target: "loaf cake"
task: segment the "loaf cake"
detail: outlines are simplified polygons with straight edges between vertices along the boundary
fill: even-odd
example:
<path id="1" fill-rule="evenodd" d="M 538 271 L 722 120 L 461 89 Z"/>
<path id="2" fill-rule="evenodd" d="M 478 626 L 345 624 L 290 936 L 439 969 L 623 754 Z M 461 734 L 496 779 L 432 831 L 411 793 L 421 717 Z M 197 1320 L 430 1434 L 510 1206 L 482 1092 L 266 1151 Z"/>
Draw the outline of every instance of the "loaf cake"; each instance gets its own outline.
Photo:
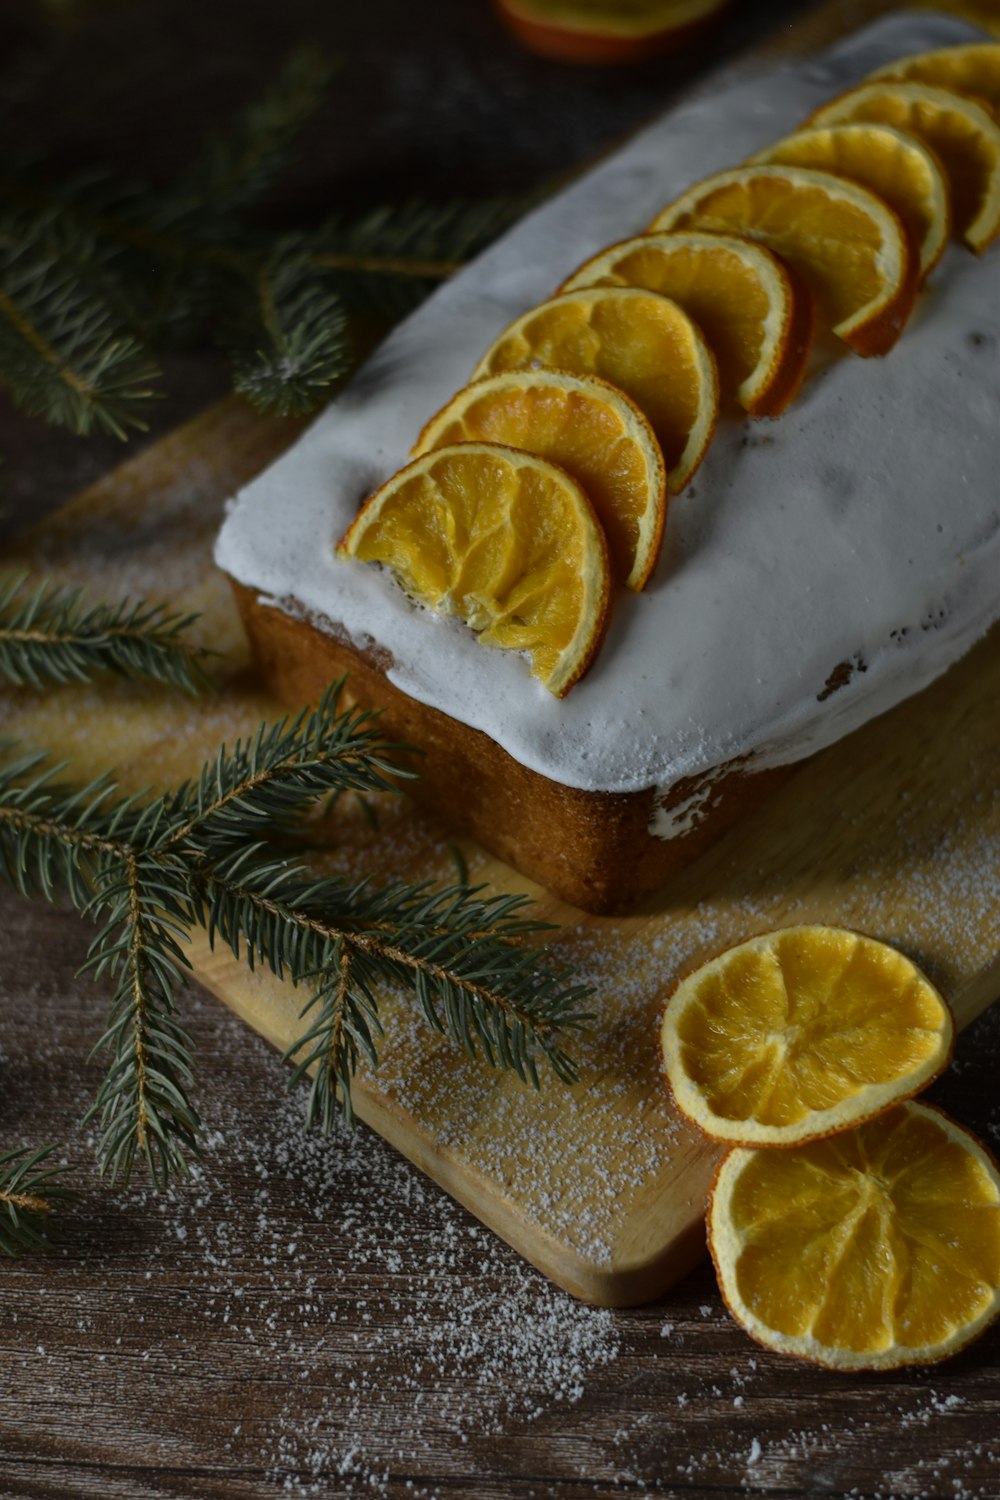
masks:
<path id="1" fill-rule="evenodd" d="M 367 496 L 400 467 L 423 424 L 467 381 L 480 356 L 515 317 L 546 297 L 588 256 L 644 228 L 664 204 L 696 182 L 786 135 L 823 102 L 899 56 L 974 40 L 973 27 L 923 12 L 885 19 L 822 56 L 735 85 L 725 83 L 657 122 L 567 191 L 530 216 L 401 324 L 293 449 L 234 499 L 217 543 L 216 560 L 230 577 L 257 659 L 268 684 L 291 706 L 314 699 L 331 679 L 346 673 L 355 699 L 384 711 L 387 732 L 424 752 L 414 793 L 447 821 L 566 900 L 597 913 L 626 909 L 688 862 L 779 774 L 930 682 L 983 634 L 1000 612 L 1000 439 L 997 369 L 1000 326 L 998 263 L 952 244 L 936 270 L 901 341 L 886 358 L 831 357 L 819 362 L 791 409 L 774 423 L 725 414 L 694 484 L 671 501 L 662 556 L 645 593 L 619 593 L 599 660 L 563 701 L 545 692 L 516 653 L 485 650 L 461 620 L 436 615 L 411 601 L 384 570 L 336 560 L 333 548 Z"/>

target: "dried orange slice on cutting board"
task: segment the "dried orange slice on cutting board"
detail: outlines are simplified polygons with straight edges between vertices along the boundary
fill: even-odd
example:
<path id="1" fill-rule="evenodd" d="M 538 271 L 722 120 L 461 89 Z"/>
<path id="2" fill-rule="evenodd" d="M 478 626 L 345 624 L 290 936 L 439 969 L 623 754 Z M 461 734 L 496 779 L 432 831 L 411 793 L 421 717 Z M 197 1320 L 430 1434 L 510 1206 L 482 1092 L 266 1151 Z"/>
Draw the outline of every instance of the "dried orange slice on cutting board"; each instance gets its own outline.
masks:
<path id="1" fill-rule="evenodd" d="M 537 456 L 492 444 L 468 443 L 433 451 L 410 463 L 369 498 L 337 546 L 339 557 L 384 564 L 413 599 L 439 613 L 460 616 L 485 645 L 529 653 L 532 673 L 556 696 L 562 697 L 593 663 L 606 629 L 610 592 L 608 550 L 603 531 L 581 486 L 564 471 Z"/>
<path id="2" fill-rule="evenodd" d="M 502 17 L 522 42 L 536 52 L 561 60 L 586 63 L 612 63 L 633 61 L 692 38 L 711 16 L 720 11 L 729 0 L 495 0 Z"/>
<path id="3" fill-rule="evenodd" d="M 715 360 L 701 332 L 681 308 L 660 294 L 632 288 L 593 288 L 558 295 L 523 314 L 503 332 L 477 366 L 473 378 L 528 368 L 556 368 L 572 373 L 598 375 L 626 393 L 644 413 L 655 433 L 667 464 L 670 489 L 676 493 L 689 481 L 703 459 L 715 428 L 718 412 L 718 379 Z"/>
<path id="4" fill-rule="evenodd" d="M 862 120 L 889 125 L 912 134 L 929 146 L 940 160 L 950 187 L 953 224 L 968 246 L 979 254 L 1000 234 L 1000 124 L 982 104 L 940 88 L 920 83 L 868 83 L 833 100 L 810 116 L 810 125 L 823 126 Z"/>
<path id="5" fill-rule="evenodd" d="M 743 238 L 694 232 L 642 235 L 609 247 L 586 262 L 559 289 L 564 292 L 598 286 L 633 286 L 668 296 L 688 314 L 702 331 L 717 360 L 721 392 L 756 416 L 776 416 L 793 400 L 804 375 L 812 337 L 813 307 L 810 294 L 767 247 Z"/>
<path id="6" fill-rule="evenodd" d="M 715 1139 L 751 1146 L 789 1146 L 824 1137 L 873 1117 L 923 1088 L 946 1067 L 954 1037 L 950 1010 L 930 982 L 910 960 L 890 946 L 844 929 L 803 925 L 751 939 L 710 961 L 681 982 L 665 1010 L 660 1034 L 664 1069 L 678 1108 Z"/>
<path id="7" fill-rule="evenodd" d="M 800 131 L 778 142 L 751 158 L 753 164 L 777 163 L 827 171 L 859 183 L 887 202 L 904 224 L 918 252 L 921 277 L 926 277 L 943 255 L 950 234 L 951 222 L 948 185 L 938 160 L 926 145 L 910 134 L 886 125 L 859 122 Z"/>
<path id="8" fill-rule="evenodd" d="M 887 79 L 925 84 L 972 96 L 991 105 L 995 111 L 1000 105 L 1000 42 L 960 45 L 905 57 L 869 75 L 870 81 Z"/>
<path id="9" fill-rule="evenodd" d="M 820 320 L 864 356 L 886 353 L 898 338 L 913 307 L 917 288 L 916 260 L 901 222 L 885 202 L 863 187 L 833 174 L 799 167 L 771 165 L 741 167 L 706 178 L 660 212 L 649 227 L 651 232 L 696 229 L 726 234 L 741 234 L 770 246 L 800 274 L 816 299 Z"/>
<path id="10" fill-rule="evenodd" d="M 413 451 L 415 456 L 440 447 L 468 441 L 499 443 L 534 453 L 564 468 L 581 484 L 598 515 L 608 539 L 615 577 L 634 589 L 642 589 L 653 571 L 662 541 L 667 505 L 666 469 L 660 447 L 646 418 L 620 390 L 597 378 L 570 375 L 561 371 L 527 370 L 486 377 L 461 390 L 424 428 Z"/>
<path id="11" fill-rule="evenodd" d="M 723 1297 L 747 1333 L 770 1349 L 841 1369 L 872 1370 L 933 1361 L 951 1356 L 980 1334 L 1000 1313 L 1000 1172 L 983 1145 L 939 1111 L 911 1101 L 844 1135 L 788 1151 L 733 1150 L 724 1158 L 710 1197 L 707 1234 Z"/>

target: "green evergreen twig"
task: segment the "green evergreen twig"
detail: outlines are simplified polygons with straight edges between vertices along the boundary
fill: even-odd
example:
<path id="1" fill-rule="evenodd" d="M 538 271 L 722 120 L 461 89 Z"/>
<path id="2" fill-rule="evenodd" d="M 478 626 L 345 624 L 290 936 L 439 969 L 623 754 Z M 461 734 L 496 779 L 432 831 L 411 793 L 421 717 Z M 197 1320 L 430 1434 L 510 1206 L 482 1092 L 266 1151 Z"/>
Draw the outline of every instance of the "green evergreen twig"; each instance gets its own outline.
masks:
<path id="1" fill-rule="evenodd" d="M 461 884 L 444 890 L 396 882 L 382 888 L 319 876 L 288 854 L 286 834 L 317 806 L 343 791 L 365 794 L 391 789 L 401 773 L 392 764 L 400 748 L 384 740 L 369 714 L 341 706 L 341 685 L 335 683 L 315 710 L 281 722 L 221 753 L 200 777 L 159 798 L 122 798 L 107 777 L 79 790 L 61 786 L 36 755 L 0 767 L 0 873 L 23 892 L 51 897 L 64 888 L 77 908 L 100 925 L 85 968 L 116 982 L 108 1025 L 99 1045 L 111 1052 L 111 1065 L 92 1110 L 101 1120 L 100 1166 L 113 1177 L 127 1177 L 139 1152 L 160 1184 L 181 1172 L 197 1141 L 198 1117 L 189 1097 L 194 1069 L 190 1039 L 176 1018 L 175 992 L 187 963 L 182 944 L 197 926 L 247 960 L 307 990 L 305 1031 L 288 1052 L 296 1060 L 292 1080 L 313 1069 L 310 1120 L 328 1129 L 338 1111 L 351 1118 L 351 1082 L 362 1058 L 377 1063 L 379 993 L 387 983 L 413 996 L 429 1023 L 468 1051 L 537 1085 L 537 1055 L 565 1082 L 576 1076 L 558 1035 L 585 1023 L 585 991 L 523 940 L 546 929 L 527 915 L 525 897 L 491 897 Z"/>
<path id="2" fill-rule="evenodd" d="M 38 1149 L 16 1149 L 0 1155 L 0 1254 L 11 1257 L 50 1248 L 49 1223 L 52 1210 L 75 1199 L 79 1195 L 62 1181 L 67 1169 L 50 1158 L 62 1148 L 54 1143 Z"/>
<path id="3" fill-rule="evenodd" d="M 0 679 L 39 688 L 49 683 L 84 682 L 96 672 L 110 671 L 131 678 L 150 678 L 194 695 L 208 685 L 201 664 L 209 653 L 188 643 L 184 634 L 198 617 L 170 612 L 165 606 L 125 602 L 115 605 L 87 603 L 83 590 L 64 588 L 44 583 L 28 591 L 25 573 L 0 579 Z"/>
<path id="4" fill-rule="evenodd" d="M 79 432 L 106 431 L 121 436 L 143 424 L 141 405 L 152 397 L 156 370 L 144 347 L 213 336 L 230 354 L 234 387 L 262 409 L 283 415 L 314 410 L 351 361 L 344 316 L 354 310 L 392 320 L 402 315 L 489 243 L 532 203 L 528 196 L 435 204 L 420 200 L 330 216 L 318 228 L 293 235 L 267 233 L 247 224 L 243 216 L 275 178 L 303 124 L 320 101 L 331 67 L 309 49 L 291 56 L 271 91 L 237 118 L 230 130 L 211 139 L 202 158 L 166 189 L 119 181 L 107 171 L 91 171 L 52 188 L 41 185 L 36 163 L 0 173 L 0 197 L 16 205 L 0 215 L 0 376 L 26 411 Z"/>
<path id="5" fill-rule="evenodd" d="M 415 197 L 399 205 L 379 205 L 358 215 L 338 214 L 329 217 L 306 241 L 311 265 L 330 274 L 331 284 L 348 307 L 397 318 L 428 295 L 436 284 L 451 277 L 525 212 L 534 199 L 526 195 L 436 204 Z"/>
<path id="6" fill-rule="evenodd" d="M 349 368 L 351 360 L 344 309 L 330 284 L 330 278 L 312 268 L 305 249 L 297 238 L 283 240 L 253 269 L 249 287 L 237 280 L 231 290 L 231 315 L 223 337 L 232 365 L 234 388 L 259 408 L 281 415 L 305 414 L 317 407 L 334 381 Z"/>
<path id="7" fill-rule="evenodd" d="M 121 323 L 116 310 L 99 286 L 97 248 L 87 234 L 48 211 L 31 215 L 7 214 L 0 217 L 0 379 L 21 409 L 82 435 L 101 431 L 124 439 L 129 429 L 145 430 L 141 407 L 156 394 L 153 383 L 159 372 L 136 338 Z"/>

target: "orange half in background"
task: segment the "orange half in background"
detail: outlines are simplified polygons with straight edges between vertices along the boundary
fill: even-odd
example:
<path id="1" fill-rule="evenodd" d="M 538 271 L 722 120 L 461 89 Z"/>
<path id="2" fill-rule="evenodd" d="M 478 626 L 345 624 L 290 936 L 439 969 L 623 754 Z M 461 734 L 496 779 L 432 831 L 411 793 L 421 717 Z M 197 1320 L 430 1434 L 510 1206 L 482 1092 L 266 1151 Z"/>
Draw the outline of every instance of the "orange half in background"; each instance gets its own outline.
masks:
<path id="1" fill-rule="evenodd" d="M 710 19 L 724 9 L 729 0 L 495 0 L 496 8 L 509 29 L 528 48 L 544 56 L 563 61 L 591 64 L 631 62 L 695 39 Z"/>

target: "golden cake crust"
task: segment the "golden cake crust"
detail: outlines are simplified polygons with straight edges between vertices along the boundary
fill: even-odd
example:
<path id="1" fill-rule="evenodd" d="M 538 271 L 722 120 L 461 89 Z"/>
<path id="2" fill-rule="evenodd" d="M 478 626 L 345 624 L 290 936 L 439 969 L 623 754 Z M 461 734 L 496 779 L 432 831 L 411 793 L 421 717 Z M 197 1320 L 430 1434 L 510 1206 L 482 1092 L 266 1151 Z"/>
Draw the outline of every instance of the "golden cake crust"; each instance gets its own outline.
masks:
<path id="1" fill-rule="evenodd" d="M 350 699 L 381 714 L 384 733 L 423 752 L 410 763 L 420 773 L 406 791 L 452 829 L 471 836 L 488 850 L 568 903 L 597 914 L 624 913 L 684 869 L 772 785 L 782 771 L 751 773 L 739 764 L 718 768 L 709 779 L 683 778 L 666 792 L 651 788 L 625 794 L 569 788 L 520 764 L 488 735 L 408 696 L 388 679 L 389 656 L 376 648 L 361 649 L 342 636 L 331 622 L 307 619 L 262 600 L 256 591 L 230 579 L 259 670 L 270 690 L 291 708 L 317 701 L 330 682 L 345 675 Z M 666 839 L 649 831 L 658 807 L 666 811 L 695 807 L 691 818 L 680 818 L 677 835 Z"/>

